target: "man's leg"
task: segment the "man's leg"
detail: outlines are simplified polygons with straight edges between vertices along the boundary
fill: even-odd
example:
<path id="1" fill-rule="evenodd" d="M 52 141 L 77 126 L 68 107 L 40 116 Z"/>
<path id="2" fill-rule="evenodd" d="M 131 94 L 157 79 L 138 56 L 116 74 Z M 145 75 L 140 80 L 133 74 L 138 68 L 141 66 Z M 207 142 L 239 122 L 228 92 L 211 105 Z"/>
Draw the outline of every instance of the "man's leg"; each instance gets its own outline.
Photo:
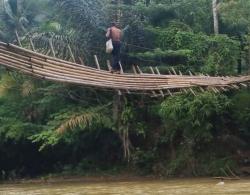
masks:
<path id="1" fill-rule="evenodd" d="M 120 65 L 120 54 L 121 44 L 119 41 L 117 44 L 117 57 L 116 55 L 117 59 L 116 58 L 117 62 L 117 69 L 119 72 L 121 68 Z"/>
<path id="2" fill-rule="evenodd" d="M 118 42 L 113 42 L 113 46 L 114 48 L 112 52 L 113 59 L 112 68 L 113 70 L 118 71 L 120 70 L 120 64 L 119 66 L 120 56 L 120 43 Z"/>

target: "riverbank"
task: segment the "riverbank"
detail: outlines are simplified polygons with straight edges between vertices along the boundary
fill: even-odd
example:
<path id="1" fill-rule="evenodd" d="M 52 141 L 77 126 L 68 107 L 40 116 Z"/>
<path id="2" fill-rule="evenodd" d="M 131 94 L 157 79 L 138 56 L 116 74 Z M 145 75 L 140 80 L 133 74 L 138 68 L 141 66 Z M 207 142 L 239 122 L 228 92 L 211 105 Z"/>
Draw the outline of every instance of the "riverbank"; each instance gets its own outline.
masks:
<path id="1" fill-rule="evenodd" d="M 150 175 L 145 176 L 141 176 L 133 174 L 129 174 L 111 175 L 104 174 L 102 175 L 77 176 L 71 175 L 64 176 L 60 175 L 50 175 L 44 176 L 37 178 L 29 178 L 19 179 L 4 181 L 0 181 L 0 184 L 43 184 L 64 183 L 80 183 L 78 182 L 85 183 L 94 183 L 113 182 L 124 182 L 139 181 L 143 182 L 155 180 L 155 181 L 172 180 L 188 180 L 207 179 L 218 180 L 221 178 L 219 177 L 167 177 L 162 177 Z M 233 178 L 228 178 L 229 182 L 231 180 L 250 180 L 250 177 L 238 177 L 240 178 L 231 179 Z M 227 177 L 223 179 L 227 180 Z"/>
<path id="2" fill-rule="evenodd" d="M 128 174 L 112 175 L 105 174 L 101 175 L 84 175 L 80 176 L 70 175 L 48 175 L 35 178 L 27 178 L 10 180 L 0 181 L 0 184 L 22 184 L 51 183 L 75 182 L 91 183 L 102 182 L 113 182 L 118 181 L 116 182 L 131 181 L 139 181 L 137 180 L 143 181 L 152 180 L 154 179 L 159 180 L 163 178 L 161 177 L 154 176 L 150 175 L 146 176 L 141 176 L 133 174 Z"/>

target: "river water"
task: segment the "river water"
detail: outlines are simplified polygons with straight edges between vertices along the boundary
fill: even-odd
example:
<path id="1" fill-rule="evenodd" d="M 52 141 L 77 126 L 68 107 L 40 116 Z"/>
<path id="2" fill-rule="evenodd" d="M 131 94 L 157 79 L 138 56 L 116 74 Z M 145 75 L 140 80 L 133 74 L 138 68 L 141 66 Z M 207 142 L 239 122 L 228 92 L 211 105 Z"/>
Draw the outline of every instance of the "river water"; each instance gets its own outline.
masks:
<path id="1" fill-rule="evenodd" d="M 148 180 L 144 181 L 108 182 L 79 182 L 81 181 L 73 182 L 46 183 L 20 184 L 0 184 L 0 195 L 86 195 L 134 195 L 156 195 L 160 194 L 169 195 L 212 195 L 216 194 L 221 195 L 250 195 L 250 180 L 245 179 L 243 180 L 225 181 L 225 185 L 215 185 L 220 181 L 212 179 L 175 179 L 171 180 Z"/>

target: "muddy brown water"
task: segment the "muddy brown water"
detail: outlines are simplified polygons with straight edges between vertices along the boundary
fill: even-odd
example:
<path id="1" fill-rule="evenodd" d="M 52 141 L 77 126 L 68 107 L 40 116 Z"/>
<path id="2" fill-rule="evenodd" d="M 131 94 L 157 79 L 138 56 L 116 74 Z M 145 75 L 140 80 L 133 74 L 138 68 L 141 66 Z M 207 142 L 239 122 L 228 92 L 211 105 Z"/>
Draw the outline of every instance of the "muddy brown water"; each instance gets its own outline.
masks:
<path id="1" fill-rule="evenodd" d="M 220 181 L 213 179 L 173 179 L 171 180 L 158 180 L 136 181 L 128 181 L 94 182 L 85 182 L 81 181 L 69 182 L 38 183 L 14 184 L 0 184 L 0 195 L 86 195 L 134 195 L 152 195 L 157 194 L 176 195 L 245 195 L 250 195 L 250 179 L 246 179 L 230 181 L 225 181 L 224 185 L 215 185 Z"/>

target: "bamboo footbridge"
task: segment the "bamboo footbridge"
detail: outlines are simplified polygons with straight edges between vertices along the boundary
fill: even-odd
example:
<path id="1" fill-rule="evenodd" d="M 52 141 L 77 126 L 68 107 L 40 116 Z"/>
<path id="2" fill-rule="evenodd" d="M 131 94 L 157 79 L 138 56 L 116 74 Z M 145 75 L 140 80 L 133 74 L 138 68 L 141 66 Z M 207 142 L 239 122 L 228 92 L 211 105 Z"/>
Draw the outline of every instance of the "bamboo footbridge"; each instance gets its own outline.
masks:
<path id="1" fill-rule="evenodd" d="M 132 93 L 147 94 L 151 96 L 161 96 L 170 95 L 177 91 L 183 91 L 187 92 L 188 90 L 195 94 L 193 88 L 197 88 L 203 91 L 206 90 L 212 90 L 215 92 L 224 91 L 230 88 L 239 88 L 240 86 L 247 87 L 250 81 L 250 75 L 246 76 L 230 77 L 216 77 L 201 75 L 186 75 L 178 74 L 173 70 L 174 74 L 168 75 L 161 75 L 157 68 L 155 72 L 151 67 L 152 74 L 139 72 L 131 73 L 113 74 L 108 71 L 95 68 L 84 65 L 62 60 L 57 58 L 45 55 L 10 44 L 0 42 L 0 64 L 5 67 L 19 71 L 25 74 L 33 76 L 42 79 L 59 82 L 73 84 L 82 85 L 88 87 L 94 87 L 114 90 L 123 93 Z"/>

